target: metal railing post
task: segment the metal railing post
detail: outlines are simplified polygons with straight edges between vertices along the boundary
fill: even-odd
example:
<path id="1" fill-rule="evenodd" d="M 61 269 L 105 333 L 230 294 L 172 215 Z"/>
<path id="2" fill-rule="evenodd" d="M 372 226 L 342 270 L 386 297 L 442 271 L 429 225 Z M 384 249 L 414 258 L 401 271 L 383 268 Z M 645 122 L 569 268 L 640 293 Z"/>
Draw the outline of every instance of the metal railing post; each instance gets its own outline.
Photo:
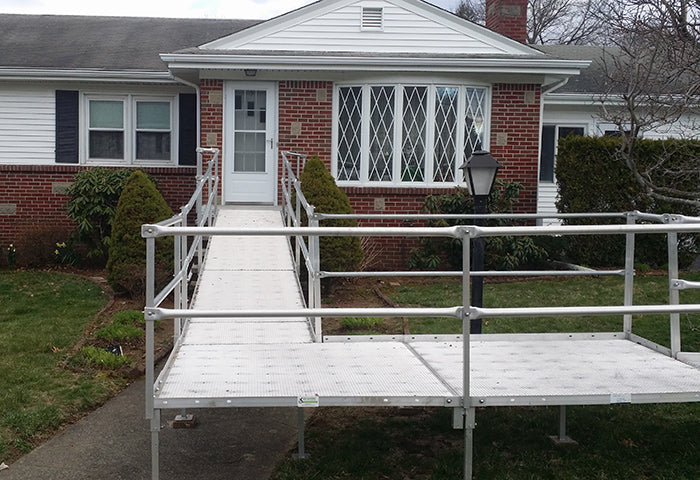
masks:
<path id="1" fill-rule="evenodd" d="M 634 278 L 635 272 L 634 268 L 635 252 L 635 233 L 627 233 L 626 237 L 624 278 L 624 305 L 627 306 L 633 305 L 634 283 Z M 623 331 L 628 339 L 632 331 L 632 315 L 626 313 L 623 317 Z M 637 212 L 627 212 L 627 224 L 636 224 Z"/>
<path id="2" fill-rule="evenodd" d="M 679 278 L 678 255 L 678 236 L 676 232 L 670 232 L 667 234 L 668 244 L 668 269 L 669 305 L 678 306 L 680 302 L 680 293 L 678 289 L 674 288 L 673 281 Z M 670 327 L 670 332 L 671 354 L 673 358 L 677 358 L 677 354 L 681 351 L 680 314 L 672 313 L 669 315 Z"/>
<path id="3" fill-rule="evenodd" d="M 154 414 L 153 409 L 154 403 L 153 398 L 154 376 L 154 322 L 144 313 L 146 333 L 145 372 L 146 392 L 145 399 L 146 419 L 152 419 Z M 155 237 L 146 238 L 146 309 L 155 307 Z"/>
<path id="4" fill-rule="evenodd" d="M 189 270 L 187 262 L 188 252 L 188 237 L 186 234 L 181 236 L 180 243 L 180 270 L 182 273 L 182 277 L 180 281 L 180 302 L 181 308 L 186 309 L 188 306 L 188 277 L 189 279 L 188 270 Z M 182 226 L 187 228 L 188 224 L 187 215 L 183 212 Z"/>
<path id="5" fill-rule="evenodd" d="M 312 271 L 309 272 L 309 286 L 310 308 L 321 308 L 320 264 L 320 237 L 317 235 L 309 235 L 309 248 L 311 259 Z M 314 317 L 314 333 L 317 341 L 321 341 L 322 336 L 322 321 L 321 317 Z M 319 220 L 313 212 L 309 217 L 309 226 L 315 228 L 319 228 Z"/>
<path id="6" fill-rule="evenodd" d="M 177 276 L 182 270 L 182 235 L 175 235 L 173 239 L 174 241 L 174 276 Z M 182 285 L 182 278 L 174 290 L 174 304 L 179 306 L 177 308 L 182 308 L 181 296 L 182 292 L 181 283 Z M 177 318 L 173 320 L 173 339 L 175 343 L 180 336 L 181 328 L 181 319 Z M 182 225 L 182 219 L 179 223 Z"/>
<path id="7" fill-rule="evenodd" d="M 301 244 L 299 243 L 303 241 L 303 236 L 297 236 L 295 243 L 295 262 L 297 277 L 300 273 L 301 257 Z M 300 227 L 301 213 L 301 200 L 299 194 L 295 196 L 296 203 L 295 210 L 293 221 L 293 227 Z M 297 180 L 296 179 L 294 188 L 296 189 L 296 184 Z"/>
<path id="8" fill-rule="evenodd" d="M 470 341 L 471 323 L 470 308 L 471 304 L 470 283 L 471 279 L 470 250 L 471 236 L 465 228 L 461 234 L 463 262 L 462 297 L 462 306 L 463 310 L 462 317 L 463 359 L 463 370 L 462 374 L 463 386 L 464 441 L 464 480 L 471 480 L 473 473 L 473 440 L 475 421 L 475 409 L 471 406 L 470 387 Z"/>

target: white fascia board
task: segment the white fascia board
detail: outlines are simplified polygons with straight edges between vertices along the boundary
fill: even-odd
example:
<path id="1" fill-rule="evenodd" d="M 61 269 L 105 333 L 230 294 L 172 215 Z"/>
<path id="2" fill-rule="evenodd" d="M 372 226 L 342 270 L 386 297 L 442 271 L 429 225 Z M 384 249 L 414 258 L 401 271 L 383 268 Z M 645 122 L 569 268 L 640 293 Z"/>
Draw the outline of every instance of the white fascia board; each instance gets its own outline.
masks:
<path id="1" fill-rule="evenodd" d="M 544 103 L 552 105 L 592 105 L 600 102 L 600 96 L 595 94 L 578 94 L 548 93 L 543 96 Z"/>
<path id="2" fill-rule="evenodd" d="M 578 105 L 601 106 L 604 104 L 608 104 L 615 105 L 624 103 L 622 98 L 618 95 L 607 95 L 592 93 L 550 93 L 544 95 L 543 98 L 545 105 L 570 105 L 574 106 Z"/>
<path id="3" fill-rule="evenodd" d="M 357 0 L 320 0 L 316 2 L 250 27 L 243 30 L 199 46 L 202 50 L 221 49 L 234 50 L 272 34 L 343 7 L 357 2 Z M 491 44 L 496 48 L 514 55 L 546 55 L 541 51 L 488 29 L 484 26 L 463 19 L 452 13 L 421 0 L 384 0 L 398 7 L 405 6 L 410 10 L 431 20 L 453 30 Z"/>
<path id="4" fill-rule="evenodd" d="M 0 68 L 0 79 L 7 80 L 35 80 L 58 81 L 79 81 L 120 82 L 131 81 L 141 83 L 155 83 L 162 84 L 175 83 L 170 72 L 136 71 L 111 71 L 80 69 L 38 69 Z"/>
<path id="5" fill-rule="evenodd" d="M 294 55 L 289 56 L 279 55 L 195 54 L 162 54 L 161 59 L 172 69 L 235 69 L 248 68 L 286 70 L 343 71 L 400 71 L 429 72 L 433 71 L 463 73 L 471 72 L 490 73 L 520 73 L 565 76 L 576 75 L 590 64 L 589 61 L 523 58 L 448 58 L 375 56 L 369 57 Z"/>

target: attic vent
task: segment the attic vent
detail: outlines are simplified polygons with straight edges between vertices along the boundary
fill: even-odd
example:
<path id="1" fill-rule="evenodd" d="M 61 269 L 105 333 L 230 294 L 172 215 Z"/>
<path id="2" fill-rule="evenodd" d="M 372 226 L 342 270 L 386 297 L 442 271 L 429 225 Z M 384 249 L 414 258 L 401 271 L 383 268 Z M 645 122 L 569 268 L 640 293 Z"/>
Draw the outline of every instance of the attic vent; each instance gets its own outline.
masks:
<path id="1" fill-rule="evenodd" d="M 361 28 L 363 29 L 377 30 L 381 30 L 383 27 L 383 8 L 379 7 L 363 7 L 362 10 Z"/>

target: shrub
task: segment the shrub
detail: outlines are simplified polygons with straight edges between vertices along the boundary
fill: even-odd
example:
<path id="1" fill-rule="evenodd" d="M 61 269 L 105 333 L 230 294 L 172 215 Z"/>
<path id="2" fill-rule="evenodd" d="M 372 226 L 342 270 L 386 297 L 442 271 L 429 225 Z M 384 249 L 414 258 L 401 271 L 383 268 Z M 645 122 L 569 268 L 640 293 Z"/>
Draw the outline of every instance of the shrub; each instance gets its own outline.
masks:
<path id="1" fill-rule="evenodd" d="M 537 263 L 546 257 L 546 251 L 535 244 L 530 237 L 496 237 L 485 239 L 485 265 L 486 269 L 510 270 Z M 462 243 L 460 239 L 450 238 L 420 238 L 421 246 L 412 250 L 408 262 L 409 269 L 435 269 L 445 263 L 450 269 L 462 270 Z M 428 195 L 421 210 L 431 214 L 469 214 L 473 212 L 473 199 L 466 189 L 457 186 L 453 191 L 438 196 Z M 489 213 L 505 213 L 512 212 L 522 186 L 518 183 L 496 180 L 496 186 L 489 196 L 488 209 Z M 440 219 L 427 221 L 428 226 L 440 227 L 458 225 L 473 224 L 473 220 L 452 220 Z M 488 225 L 502 225 L 509 221 L 489 220 Z"/>
<path id="2" fill-rule="evenodd" d="M 141 236 L 141 224 L 154 223 L 169 218 L 174 214 L 154 185 L 142 171 L 135 171 L 129 178 L 119 199 L 113 224 L 107 266 L 107 280 L 116 292 L 138 297 L 144 295 L 145 289 L 146 256 L 145 241 Z M 172 274 L 173 237 L 156 239 L 156 283 L 161 286 Z"/>
<path id="3" fill-rule="evenodd" d="M 637 210 L 649 213 L 678 213 L 697 216 L 697 211 L 686 205 L 657 201 L 646 193 L 636 182 L 624 162 L 615 156 L 621 142 L 620 138 L 602 137 L 577 137 L 571 136 L 560 140 L 558 150 L 556 171 L 559 193 L 558 210 L 563 213 L 600 212 L 621 212 Z M 565 253 L 570 260 L 576 263 L 592 266 L 611 266 L 624 264 L 625 238 L 621 235 L 609 236 L 588 236 L 568 237 Z M 635 260 L 655 267 L 667 263 L 667 242 L 663 235 L 638 235 L 635 242 Z M 679 140 L 640 140 L 636 147 L 637 160 L 643 170 L 662 151 L 673 147 Z M 679 260 L 682 265 L 688 265 L 697 254 L 697 236 L 681 235 L 679 243 Z M 679 142 L 684 144 L 684 154 L 700 156 L 700 142 Z M 566 224 L 586 224 L 592 221 L 584 219 L 571 219 Z M 597 218 L 596 223 L 619 223 L 619 220 L 604 221 Z M 678 186 L 687 189 L 690 185 Z"/>
<path id="4" fill-rule="evenodd" d="M 323 213 L 352 214 L 353 210 L 345 193 L 337 187 L 334 180 L 318 156 L 314 156 L 308 159 L 300 177 L 302 191 L 308 202 L 314 206 L 316 212 Z M 349 271 L 357 269 L 363 258 L 363 253 L 359 237 L 320 237 L 320 268 L 324 271 Z M 338 220 L 323 220 L 323 226 L 338 227 L 356 227 L 358 221 L 349 219 L 340 219 Z"/>
<path id="5" fill-rule="evenodd" d="M 111 229 L 118 201 L 128 179 L 134 171 L 133 169 L 113 169 L 99 167 L 82 170 L 75 174 L 73 183 L 68 190 L 70 198 L 66 204 L 67 216 L 77 223 L 77 238 L 87 246 L 87 257 L 99 264 L 104 265 L 108 256 Z"/>

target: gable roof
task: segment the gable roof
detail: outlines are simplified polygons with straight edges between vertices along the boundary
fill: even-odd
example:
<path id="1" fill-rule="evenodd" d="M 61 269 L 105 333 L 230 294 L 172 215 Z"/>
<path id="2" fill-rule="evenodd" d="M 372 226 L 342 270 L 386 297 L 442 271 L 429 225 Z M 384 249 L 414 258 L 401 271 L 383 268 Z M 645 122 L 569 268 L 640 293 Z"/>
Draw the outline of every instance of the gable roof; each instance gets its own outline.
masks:
<path id="1" fill-rule="evenodd" d="M 205 69 L 255 69 L 285 71 L 306 70 L 333 72 L 364 71 L 388 72 L 469 73 L 512 75 L 499 78 L 503 82 L 524 80 L 522 75 L 546 76 L 545 84 L 576 74 L 588 65 L 587 61 L 554 59 L 535 49 L 461 18 L 421 0 L 320 0 L 314 3 L 233 34 L 196 47 L 161 56 L 171 69 L 183 77 L 189 72 Z M 381 24 L 373 28 L 365 28 L 362 19 L 366 8 L 380 10 Z M 528 81 L 538 82 L 531 76 Z"/>
<path id="2" fill-rule="evenodd" d="M 452 13 L 421 0 L 321 0 L 267 21 L 248 29 L 200 46 L 200 50 L 213 51 L 257 50 L 262 51 L 307 51 L 396 53 L 411 52 L 430 54 L 530 55 L 539 56 L 540 52 L 507 37 L 498 34 L 482 26 L 463 19 Z M 373 10 L 370 24 L 365 24 L 365 13 L 368 9 Z"/>
<path id="3" fill-rule="evenodd" d="M 146 72 L 168 74 L 167 65 L 160 59 L 159 54 L 178 50 L 207 42 L 242 30 L 258 23 L 258 20 L 228 20 L 116 17 L 0 14 L 0 77 L 11 72 L 29 74 L 34 70 L 38 71 L 47 70 L 110 72 Z"/>

